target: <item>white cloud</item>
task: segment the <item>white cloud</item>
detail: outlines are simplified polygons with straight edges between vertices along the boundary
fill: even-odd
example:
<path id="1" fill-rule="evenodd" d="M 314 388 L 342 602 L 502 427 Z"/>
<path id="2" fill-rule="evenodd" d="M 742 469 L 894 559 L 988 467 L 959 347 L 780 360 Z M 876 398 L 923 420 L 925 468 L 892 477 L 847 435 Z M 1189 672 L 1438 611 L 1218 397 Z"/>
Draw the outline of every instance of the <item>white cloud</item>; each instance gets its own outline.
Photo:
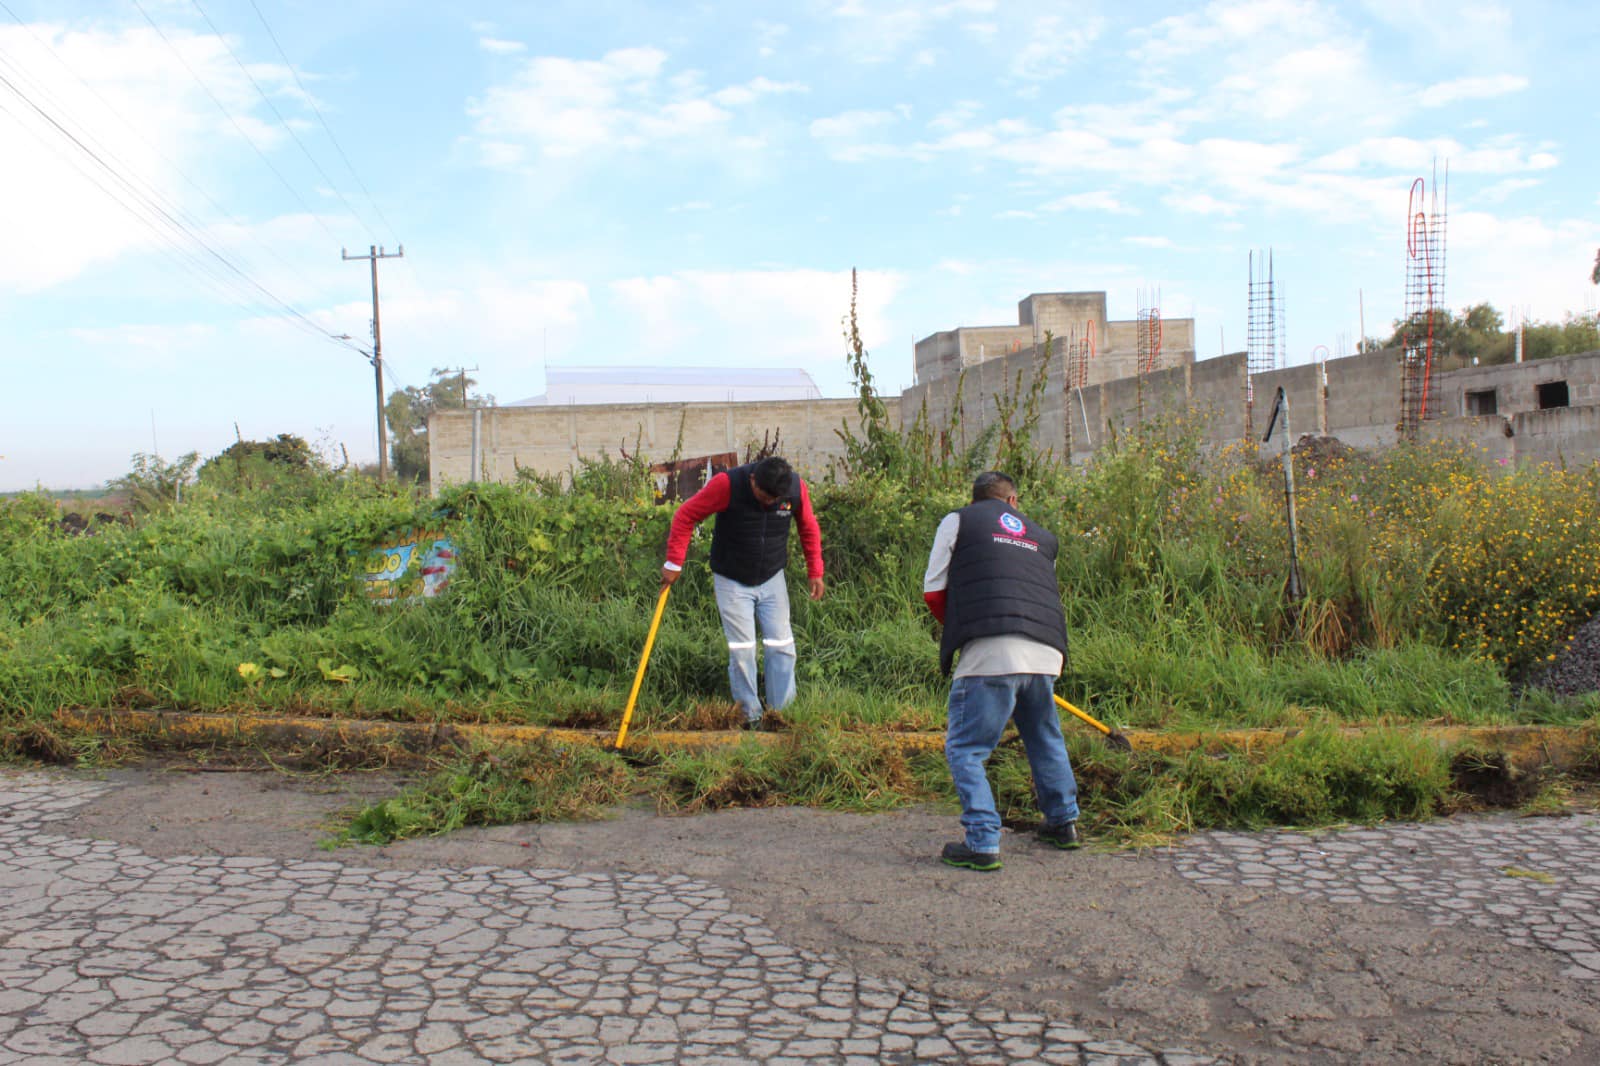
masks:
<path id="1" fill-rule="evenodd" d="M 467 108 L 474 121 L 481 161 L 489 167 L 514 167 L 528 162 L 531 155 L 565 159 L 616 150 L 637 150 L 647 146 L 692 148 L 710 143 L 745 149 L 761 147 L 763 139 L 737 136 L 730 131 L 738 110 L 766 96 L 807 91 L 805 85 L 758 77 L 744 83 L 707 91 L 697 70 L 668 72 L 668 53 L 650 46 L 609 51 L 596 61 L 542 55 L 526 60 L 511 81 L 493 87 Z"/>
<path id="2" fill-rule="evenodd" d="M 1192 193 L 1176 194 L 1163 197 L 1163 203 L 1177 211 L 1194 214 L 1231 216 L 1237 214 L 1240 209 L 1238 205 L 1220 200 L 1206 193 Z"/>
<path id="3" fill-rule="evenodd" d="M 1134 59 L 1156 63 L 1201 53 L 1227 53 L 1235 44 L 1248 43 L 1256 51 L 1279 45 L 1286 40 L 1314 41 L 1328 39 L 1336 30 L 1321 7 L 1311 0 L 1214 0 L 1201 11 L 1164 18 L 1149 29 L 1135 34 L 1145 40 L 1131 53 Z"/>
<path id="4" fill-rule="evenodd" d="M 1542 183 L 1541 179 L 1527 178 L 1510 178 L 1495 183 L 1483 190 L 1474 199 L 1474 203 L 1497 204 L 1502 203 L 1524 190 L 1539 187 Z"/>
<path id="5" fill-rule="evenodd" d="M 108 359 L 112 364 L 143 370 L 172 370 L 201 353 L 209 354 L 215 350 L 219 330 L 208 324 L 126 324 L 118 326 L 90 328 L 69 328 L 68 335 L 91 346 L 106 349 Z"/>
<path id="6" fill-rule="evenodd" d="M 737 272 L 693 271 L 618 280 L 609 289 L 621 308 L 614 325 L 627 338 L 622 346 L 641 362 L 668 361 L 682 365 L 748 366 L 754 357 L 766 364 L 810 369 L 819 380 L 838 378 L 845 348 L 840 324 L 850 302 L 850 273 L 799 269 Z M 858 321 L 868 348 L 888 343 L 887 310 L 905 280 L 895 272 L 864 271 L 859 274 Z"/>
<path id="7" fill-rule="evenodd" d="M 1530 85 L 1526 78 L 1510 75 L 1492 76 L 1468 77 L 1437 83 L 1428 87 L 1421 93 L 1420 100 L 1424 107 L 1438 107 L 1465 100 L 1488 99 L 1522 91 Z"/>
<path id="8" fill-rule="evenodd" d="M 1175 247 L 1174 242 L 1169 238 L 1162 236 L 1130 236 L 1124 239 L 1124 243 L 1140 247 L 1160 249 L 1170 249 Z"/>
<path id="9" fill-rule="evenodd" d="M 1596 247 L 1600 245 L 1600 223 L 1590 220 L 1566 219 L 1549 221 L 1533 216 L 1503 217 L 1477 211 L 1459 211 L 1450 215 L 1448 253 L 1449 305 L 1460 306 L 1486 300 L 1501 308 L 1526 308 L 1533 318 L 1555 321 L 1593 295 L 1590 279 Z"/>
<path id="10" fill-rule="evenodd" d="M 1552 169 L 1560 159 L 1548 149 L 1527 147 L 1511 135 L 1502 135 L 1471 147 L 1448 137 L 1423 140 L 1404 137 L 1368 138 L 1326 154 L 1310 164 L 1316 169 L 1345 171 L 1368 167 L 1381 167 L 1391 171 L 1429 172 L 1436 161 L 1442 165 L 1447 162 L 1452 172 L 1499 174 Z"/>
<path id="11" fill-rule="evenodd" d="M 1041 210 L 1054 212 L 1071 211 L 1089 211 L 1116 214 L 1138 214 L 1136 210 L 1120 201 L 1108 191 L 1099 190 L 1062 196 L 1041 206 Z"/>
<path id="12" fill-rule="evenodd" d="M 758 77 L 742 85 L 728 87 L 709 94 L 710 98 L 718 104 L 729 106 L 739 106 L 753 102 L 761 96 L 805 92 L 809 90 L 804 84 L 796 82 L 777 82 L 764 77 Z"/>
<path id="13" fill-rule="evenodd" d="M 1016 53 L 1009 67 L 1013 76 L 1030 81 L 1045 81 L 1061 76 L 1076 58 L 1098 39 L 1104 29 L 1104 20 L 1098 16 L 1077 16 L 1069 20 L 1056 14 L 1037 18 L 1026 31 L 1027 41 Z"/>
<path id="14" fill-rule="evenodd" d="M 1494 2 L 1471 2 L 1441 5 L 1423 0 L 1362 0 L 1361 5 L 1369 15 L 1399 35 L 1417 41 L 1426 42 L 1428 48 L 1435 53 L 1469 57 L 1477 64 L 1486 55 L 1499 55 L 1517 46 L 1511 9 Z"/>
<path id="15" fill-rule="evenodd" d="M 0 54 L 13 63 L 13 82 L 42 108 L 138 188 L 136 194 L 32 110 L 8 94 L 10 116 L 0 123 L 0 210 L 0 286 L 31 292 L 58 284 L 130 251 L 160 248 L 182 236 L 158 236 L 151 228 L 167 233 L 146 198 L 158 199 L 169 213 L 215 214 L 199 204 L 174 167 L 187 172 L 250 152 L 236 128 L 172 54 L 176 50 L 263 152 L 287 140 L 282 126 L 252 117 L 262 99 L 216 37 L 166 30 L 169 44 L 149 28 L 76 30 L 50 24 L 0 26 Z M 287 68 L 252 64 L 251 71 L 267 92 L 282 96 L 292 78 Z M 151 225 L 139 221 L 119 200 L 135 205 Z"/>
<path id="16" fill-rule="evenodd" d="M 838 53 L 854 61 L 872 64 L 890 62 L 906 52 L 926 52 L 921 46 L 923 37 L 955 20 L 988 15 L 998 10 L 998 3 L 987 0 L 964 0 L 935 4 L 921 4 L 904 0 L 843 0 L 829 12 L 838 22 L 838 35 L 832 46 Z"/>
<path id="17" fill-rule="evenodd" d="M 507 55 L 520 53 L 526 51 L 526 45 L 521 42 L 484 36 L 479 39 L 478 44 L 480 49 L 491 54 L 500 55 Z"/>
<path id="18" fill-rule="evenodd" d="M 784 24 L 778 23 L 756 22 L 755 27 L 757 32 L 758 48 L 758 54 L 764 58 L 768 58 L 776 53 L 778 43 L 789 33 L 789 27 Z"/>
<path id="19" fill-rule="evenodd" d="M 960 129 L 968 124 L 982 109 L 982 105 L 976 100 L 961 100 L 938 114 L 928 122 L 929 128 L 944 131 Z"/>
<path id="20" fill-rule="evenodd" d="M 837 140 L 856 139 L 868 132 L 896 122 L 900 118 L 896 113 L 889 111 L 852 110 L 829 117 L 816 119 L 810 123 L 809 130 L 813 137 L 823 140 Z"/>

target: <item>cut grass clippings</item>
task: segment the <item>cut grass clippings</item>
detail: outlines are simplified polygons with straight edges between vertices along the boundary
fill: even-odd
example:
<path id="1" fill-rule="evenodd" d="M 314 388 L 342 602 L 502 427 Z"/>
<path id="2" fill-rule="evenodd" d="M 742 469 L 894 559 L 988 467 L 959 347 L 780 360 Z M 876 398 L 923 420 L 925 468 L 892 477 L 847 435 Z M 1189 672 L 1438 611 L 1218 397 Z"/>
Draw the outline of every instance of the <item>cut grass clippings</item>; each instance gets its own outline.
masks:
<path id="1" fill-rule="evenodd" d="M 793 805 L 840 811 L 876 812 L 935 802 L 956 811 L 948 773 L 938 751 L 907 751 L 886 738 L 802 723 L 771 744 L 755 740 L 697 751 L 634 753 L 628 762 L 612 751 L 545 742 L 495 754 L 482 751 L 450 760 L 407 792 L 361 811 L 333 842 L 382 843 L 474 825 L 599 818 L 630 797 L 647 797 L 665 814 Z M 1172 756 L 1148 752 L 1118 752 L 1075 736 L 1071 745 L 1085 831 L 1099 842 L 1138 846 L 1167 843 L 1181 833 L 1214 828 L 1303 827 L 1422 819 L 1470 802 L 1458 786 L 1458 767 L 1474 760 L 1398 729 L 1351 736 L 1327 727 L 1308 730 L 1264 755 L 1227 747 Z M 1002 820 L 1014 828 L 1031 828 L 1040 822 L 1024 755 L 1015 745 L 1003 742 L 988 766 Z"/>
<path id="2" fill-rule="evenodd" d="M 413 837 L 441 834 L 465 827 L 600 818 L 628 795 L 633 780 L 628 767 L 618 755 L 588 746 L 536 742 L 495 752 L 481 749 L 443 764 L 424 780 L 397 796 L 362 809 L 332 841 L 382 844 Z"/>

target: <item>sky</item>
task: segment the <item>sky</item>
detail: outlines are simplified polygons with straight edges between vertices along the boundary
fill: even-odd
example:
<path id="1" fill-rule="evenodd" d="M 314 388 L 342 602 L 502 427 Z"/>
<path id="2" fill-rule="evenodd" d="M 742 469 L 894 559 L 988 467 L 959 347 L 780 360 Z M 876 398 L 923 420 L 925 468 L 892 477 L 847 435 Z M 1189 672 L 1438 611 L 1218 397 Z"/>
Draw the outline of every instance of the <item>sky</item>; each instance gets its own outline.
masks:
<path id="1" fill-rule="evenodd" d="M 341 258 L 384 248 L 379 274 L 385 391 L 462 369 L 503 403 L 543 393 L 546 365 L 801 366 L 829 397 L 852 391 L 841 326 L 859 270 L 859 319 L 877 383 L 891 395 L 911 384 L 914 340 L 951 327 L 1012 324 L 1027 293 L 1105 290 L 1111 319 L 1133 319 L 1143 303 L 1195 321 L 1198 359 L 1245 348 L 1250 252 L 1270 249 L 1285 322 L 1284 366 L 1353 353 L 1361 333 L 1384 337 L 1404 310 L 1408 195 L 1416 177 L 1448 199 L 1446 305 L 1480 303 L 1540 321 L 1595 309 L 1590 273 L 1600 240 L 1600 97 L 1592 91 L 1600 23 L 1589 3 L 1239 0 L 1178 4 L 1004 0 L 792 0 L 786 3 L 339 0 L 0 0 L 0 346 L 10 386 L 0 421 L 0 490 L 89 488 L 129 471 L 134 453 L 214 455 L 235 441 L 298 434 L 335 461 L 377 458 L 369 263 Z"/>

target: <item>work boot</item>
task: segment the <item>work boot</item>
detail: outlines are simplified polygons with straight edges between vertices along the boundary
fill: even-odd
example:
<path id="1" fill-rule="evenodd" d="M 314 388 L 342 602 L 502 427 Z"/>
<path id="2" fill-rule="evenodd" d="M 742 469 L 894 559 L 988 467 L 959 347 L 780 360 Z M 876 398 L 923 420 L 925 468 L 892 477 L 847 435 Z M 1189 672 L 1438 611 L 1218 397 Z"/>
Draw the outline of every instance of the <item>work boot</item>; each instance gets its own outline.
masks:
<path id="1" fill-rule="evenodd" d="M 984 872 L 998 871 L 1002 865 L 998 852 L 979 852 L 971 850 L 963 843 L 947 843 L 942 849 L 941 860 L 948 865 Z"/>
<path id="2" fill-rule="evenodd" d="M 1042 826 L 1037 830 L 1037 835 L 1040 840 L 1059 849 L 1068 850 L 1080 848 L 1082 843 L 1076 828 L 1076 821 L 1070 821 L 1053 826 L 1047 825 Z"/>
<path id="3" fill-rule="evenodd" d="M 753 718 L 745 718 L 742 722 L 740 728 L 745 731 L 759 731 L 763 729 L 763 720 L 760 716 Z"/>

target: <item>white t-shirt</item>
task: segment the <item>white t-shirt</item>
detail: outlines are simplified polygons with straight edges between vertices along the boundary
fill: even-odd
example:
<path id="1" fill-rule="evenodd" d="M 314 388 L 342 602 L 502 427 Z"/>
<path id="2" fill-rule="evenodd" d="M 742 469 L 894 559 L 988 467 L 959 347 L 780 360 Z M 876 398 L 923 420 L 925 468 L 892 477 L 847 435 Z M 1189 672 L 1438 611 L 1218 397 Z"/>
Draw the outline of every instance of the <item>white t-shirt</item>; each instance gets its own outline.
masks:
<path id="1" fill-rule="evenodd" d="M 1000 635 L 973 639 L 960 649 L 953 673 L 954 677 L 1003 675 L 1008 674 L 1042 674 L 1053 677 L 1060 676 L 1064 662 L 1063 654 L 1052 646 L 1018 635 Z M 940 591 L 947 587 L 949 568 L 959 531 L 959 513 L 951 512 L 944 517 L 937 529 L 924 578 L 924 593 Z"/>

